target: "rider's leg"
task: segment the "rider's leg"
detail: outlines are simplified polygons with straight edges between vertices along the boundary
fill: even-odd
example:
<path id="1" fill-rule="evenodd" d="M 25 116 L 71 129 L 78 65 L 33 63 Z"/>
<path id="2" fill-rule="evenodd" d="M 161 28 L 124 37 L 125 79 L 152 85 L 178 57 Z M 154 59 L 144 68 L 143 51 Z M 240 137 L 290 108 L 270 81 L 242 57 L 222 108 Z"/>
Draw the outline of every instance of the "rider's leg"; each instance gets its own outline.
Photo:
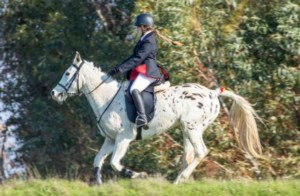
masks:
<path id="1" fill-rule="evenodd" d="M 156 79 L 150 78 L 145 76 L 141 74 L 140 73 L 134 81 L 130 89 L 130 94 L 135 89 L 139 90 L 141 92 L 146 89 L 149 85 L 156 81 Z"/>
<path id="2" fill-rule="evenodd" d="M 140 73 L 133 83 L 131 87 L 130 92 L 134 101 L 137 111 L 138 115 L 136 121 L 136 126 L 139 127 L 145 127 L 143 128 L 147 129 L 147 123 L 148 125 L 147 118 L 145 112 L 145 108 L 143 100 L 141 94 L 143 90 L 147 88 L 150 84 L 156 81 L 156 79 L 150 78 L 147 77 L 141 74 Z"/>
<path id="3" fill-rule="evenodd" d="M 132 92 L 132 97 L 134 101 L 136 109 L 138 115 L 136 119 L 136 127 L 143 127 L 147 129 L 147 123 L 148 125 L 145 109 L 144 102 L 142 98 L 141 93 L 139 90 L 135 89 Z"/>

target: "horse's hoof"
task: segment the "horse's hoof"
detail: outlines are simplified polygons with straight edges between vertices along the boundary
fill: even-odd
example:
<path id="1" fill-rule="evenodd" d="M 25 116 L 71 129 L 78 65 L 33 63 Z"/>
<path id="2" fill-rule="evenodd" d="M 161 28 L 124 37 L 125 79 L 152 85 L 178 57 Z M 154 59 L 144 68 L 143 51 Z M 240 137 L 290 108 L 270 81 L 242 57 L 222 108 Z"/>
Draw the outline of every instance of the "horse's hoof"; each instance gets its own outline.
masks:
<path id="1" fill-rule="evenodd" d="M 96 185 L 101 185 L 102 184 L 102 180 L 101 177 L 102 179 L 101 173 L 99 167 L 95 167 L 94 170 L 94 181 Z"/>
<path id="2" fill-rule="evenodd" d="M 135 171 L 132 177 L 132 179 L 137 179 L 135 178 L 144 179 L 148 177 L 147 173 L 143 172 L 138 173 L 136 172 Z"/>
<path id="3" fill-rule="evenodd" d="M 187 181 L 189 179 L 181 174 L 178 176 L 177 176 L 176 180 L 172 183 L 175 185 L 177 185 Z"/>
<path id="4" fill-rule="evenodd" d="M 141 172 L 140 174 L 140 178 L 144 178 L 142 179 L 148 178 L 148 176 L 146 172 Z"/>

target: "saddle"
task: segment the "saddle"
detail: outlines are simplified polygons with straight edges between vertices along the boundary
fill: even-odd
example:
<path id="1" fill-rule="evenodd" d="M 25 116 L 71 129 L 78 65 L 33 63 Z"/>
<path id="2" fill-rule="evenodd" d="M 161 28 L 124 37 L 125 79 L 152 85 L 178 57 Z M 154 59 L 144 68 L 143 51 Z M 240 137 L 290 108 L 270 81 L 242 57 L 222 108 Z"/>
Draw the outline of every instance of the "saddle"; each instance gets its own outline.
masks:
<path id="1" fill-rule="evenodd" d="M 156 98 L 155 93 L 162 91 L 170 87 L 170 83 L 171 82 L 167 81 L 163 83 L 154 83 L 148 86 L 141 94 L 144 102 L 146 114 L 148 122 L 149 124 L 152 119 L 153 119 L 155 112 L 155 108 Z M 137 116 L 136 108 L 132 97 L 129 90 L 131 87 L 133 83 L 133 81 L 131 81 L 129 85 L 125 91 L 125 99 L 127 115 L 129 120 L 134 124 Z M 143 128 L 138 128 L 137 140 L 141 140 L 141 129 Z"/>

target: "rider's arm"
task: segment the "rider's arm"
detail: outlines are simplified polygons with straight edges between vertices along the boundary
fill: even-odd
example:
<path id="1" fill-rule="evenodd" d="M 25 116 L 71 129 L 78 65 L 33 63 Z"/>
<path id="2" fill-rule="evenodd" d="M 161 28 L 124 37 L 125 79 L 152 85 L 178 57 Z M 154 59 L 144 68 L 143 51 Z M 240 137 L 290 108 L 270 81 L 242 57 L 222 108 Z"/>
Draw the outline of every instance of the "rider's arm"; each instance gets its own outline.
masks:
<path id="1" fill-rule="evenodd" d="M 142 64 L 142 63 L 149 55 L 154 49 L 154 45 L 148 40 L 146 40 L 141 43 L 142 44 L 139 49 L 135 54 L 131 56 L 132 57 L 120 65 L 118 67 L 121 73 L 127 72 L 128 71 Z"/>

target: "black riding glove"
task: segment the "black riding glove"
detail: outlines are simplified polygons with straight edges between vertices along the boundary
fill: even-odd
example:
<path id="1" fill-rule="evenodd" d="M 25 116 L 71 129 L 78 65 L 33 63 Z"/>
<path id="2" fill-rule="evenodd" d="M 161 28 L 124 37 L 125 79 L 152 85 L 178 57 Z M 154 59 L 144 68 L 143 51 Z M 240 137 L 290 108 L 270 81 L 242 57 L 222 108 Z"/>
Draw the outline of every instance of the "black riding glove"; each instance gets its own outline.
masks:
<path id="1" fill-rule="evenodd" d="M 112 76 L 116 74 L 117 73 L 121 72 L 120 71 L 118 67 L 115 67 L 113 68 L 108 71 L 108 75 Z"/>

